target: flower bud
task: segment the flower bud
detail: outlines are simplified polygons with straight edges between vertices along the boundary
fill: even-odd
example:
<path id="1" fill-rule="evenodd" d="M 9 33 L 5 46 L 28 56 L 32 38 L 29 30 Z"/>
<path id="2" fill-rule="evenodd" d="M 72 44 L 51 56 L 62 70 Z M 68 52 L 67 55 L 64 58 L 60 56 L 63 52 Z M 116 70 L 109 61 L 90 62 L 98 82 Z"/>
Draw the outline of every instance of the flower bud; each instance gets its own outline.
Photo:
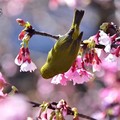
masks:
<path id="1" fill-rule="evenodd" d="M 25 26 L 26 22 L 23 20 L 19 18 L 15 20 L 17 21 L 17 23 L 21 26 Z"/>

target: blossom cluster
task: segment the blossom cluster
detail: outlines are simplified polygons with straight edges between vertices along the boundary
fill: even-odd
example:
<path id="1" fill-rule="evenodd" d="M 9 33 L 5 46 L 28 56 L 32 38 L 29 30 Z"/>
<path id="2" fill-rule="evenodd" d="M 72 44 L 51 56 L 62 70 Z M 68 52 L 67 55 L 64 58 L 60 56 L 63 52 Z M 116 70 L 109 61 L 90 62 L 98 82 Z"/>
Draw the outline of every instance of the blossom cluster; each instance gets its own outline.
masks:
<path id="1" fill-rule="evenodd" d="M 33 34 L 29 34 L 27 31 L 27 30 L 31 30 L 32 28 L 32 27 L 29 22 L 25 22 L 25 21 L 21 19 L 18 19 L 16 20 L 20 26 L 24 27 L 24 28 L 21 32 L 18 37 L 19 40 L 21 40 L 21 47 L 19 52 L 16 58 L 15 57 L 15 62 L 19 67 L 20 65 L 20 71 L 26 72 L 29 71 L 31 72 L 35 70 L 36 69 L 37 69 L 36 65 L 34 64 L 30 57 L 30 52 L 28 46 L 29 41 L 32 35 Z"/>
<path id="2" fill-rule="evenodd" d="M 38 119 L 43 120 L 48 120 L 48 119 L 52 120 L 56 120 L 61 119 L 59 120 L 64 120 L 67 115 L 73 115 L 73 120 L 79 120 L 79 116 L 77 108 L 73 108 L 69 107 L 66 101 L 62 99 L 63 100 L 61 100 L 57 103 L 55 102 L 51 103 L 43 102 L 43 104 L 41 104 L 40 109 L 41 107 L 40 113 Z M 50 110 L 51 108 L 55 110 Z"/>

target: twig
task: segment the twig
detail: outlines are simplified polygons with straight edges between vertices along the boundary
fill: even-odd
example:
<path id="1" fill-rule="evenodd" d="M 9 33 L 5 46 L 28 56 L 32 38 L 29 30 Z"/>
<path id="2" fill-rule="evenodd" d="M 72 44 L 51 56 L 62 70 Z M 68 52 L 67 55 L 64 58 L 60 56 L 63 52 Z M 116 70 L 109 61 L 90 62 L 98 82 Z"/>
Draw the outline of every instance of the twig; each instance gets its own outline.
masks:
<path id="1" fill-rule="evenodd" d="M 31 101 L 28 101 L 29 103 L 33 105 L 33 107 L 40 107 L 41 104 Z"/>
<path id="2" fill-rule="evenodd" d="M 42 32 L 34 30 L 34 34 L 39 35 L 40 35 L 53 38 L 57 40 L 58 38 L 59 40 L 59 36 L 57 35 L 52 35 L 48 33 L 44 32 Z"/>

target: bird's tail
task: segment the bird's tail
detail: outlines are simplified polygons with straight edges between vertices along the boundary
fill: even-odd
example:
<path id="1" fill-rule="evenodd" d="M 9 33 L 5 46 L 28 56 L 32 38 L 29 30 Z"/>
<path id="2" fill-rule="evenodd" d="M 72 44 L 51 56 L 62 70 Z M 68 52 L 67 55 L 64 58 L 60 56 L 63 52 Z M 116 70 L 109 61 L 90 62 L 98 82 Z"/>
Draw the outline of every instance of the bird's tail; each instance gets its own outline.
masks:
<path id="1" fill-rule="evenodd" d="M 84 11 L 82 10 L 78 11 L 80 10 L 75 9 L 74 16 L 73 18 L 72 27 L 76 25 L 76 26 L 80 27 L 79 26 L 84 14 Z"/>

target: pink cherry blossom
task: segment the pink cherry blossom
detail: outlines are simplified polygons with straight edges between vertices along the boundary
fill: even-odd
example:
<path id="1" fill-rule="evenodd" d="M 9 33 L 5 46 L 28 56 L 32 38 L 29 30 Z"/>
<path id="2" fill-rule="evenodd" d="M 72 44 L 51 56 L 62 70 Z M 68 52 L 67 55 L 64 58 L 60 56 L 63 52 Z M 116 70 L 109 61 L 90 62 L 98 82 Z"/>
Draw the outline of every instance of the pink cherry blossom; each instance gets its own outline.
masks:
<path id="1" fill-rule="evenodd" d="M 63 116 L 65 117 L 67 114 L 67 110 L 68 106 L 67 102 L 62 99 L 62 100 L 59 101 L 57 105 L 57 108 L 61 110 L 59 111 L 61 111 Z"/>
<path id="2" fill-rule="evenodd" d="M 89 80 L 93 78 L 94 75 L 93 74 L 89 72 L 84 69 L 78 69 L 77 71 L 79 74 L 79 78 L 78 76 L 73 78 L 73 85 L 78 84 L 83 84 L 84 82 L 88 82 Z"/>
<path id="3" fill-rule="evenodd" d="M 71 81 L 73 80 L 73 81 L 80 78 L 78 71 L 77 69 L 76 71 L 76 67 L 74 71 L 72 66 L 65 74 L 65 77 Z"/>
<path id="4" fill-rule="evenodd" d="M 55 76 L 54 76 L 51 81 L 51 83 L 56 84 L 67 85 L 67 83 L 68 79 L 63 75 L 65 74 L 59 74 Z"/>
<path id="5" fill-rule="evenodd" d="M 51 82 L 51 83 L 56 84 L 66 85 L 67 83 L 67 81 L 71 80 L 69 81 L 73 81 L 73 85 L 78 84 L 83 84 L 84 82 L 88 82 L 89 80 L 93 78 L 93 74 L 89 72 L 84 69 L 78 69 L 74 71 L 71 70 L 73 69 L 69 69 L 66 73 L 57 75 L 54 77 L 53 78 Z"/>
<path id="6" fill-rule="evenodd" d="M 32 72 L 36 69 L 37 69 L 36 65 L 33 63 L 30 57 L 30 52 L 27 46 L 25 49 L 25 47 L 21 47 L 19 53 L 15 59 L 14 61 L 16 65 L 17 64 L 19 67 L 20 65 L 20 71 L 23 72 L 28 72 L 28 71 Z"/>

